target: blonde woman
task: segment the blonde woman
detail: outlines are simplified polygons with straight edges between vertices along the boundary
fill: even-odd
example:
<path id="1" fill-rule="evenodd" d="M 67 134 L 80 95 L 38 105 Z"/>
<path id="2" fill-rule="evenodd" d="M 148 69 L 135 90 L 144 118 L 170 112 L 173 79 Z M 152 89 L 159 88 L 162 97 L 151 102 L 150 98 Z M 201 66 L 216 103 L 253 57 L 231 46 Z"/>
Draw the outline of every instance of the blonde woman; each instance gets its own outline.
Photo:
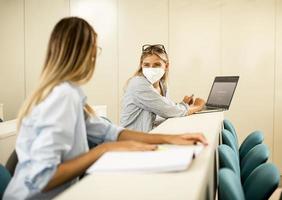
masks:
<path id="1" fill-rule="evenodd" d="M 154 45 L 143 45 L 142 50 L 139 67 L 137 71 L 132 78 L 130 78 L 126 85 L 125 92 L 122 103 L 121 120 L 120 122 L 122 127 L 145 132 L 150 131 L 159 122 L 155 119 L 158 116 L 165 118 L 187 116 L 201 110 L 205 104 L 204 99 L 196 98 L 194 102 L 193 96 L 185 96 L 181 103 L 175 103 L 168 97 L 167 90 L 167 80 L 169 68 L 169 59 L 164 46 L 160 44 Z"/>
<path id="2" fill-rule="evenodd" d="M 201 134 L 161 135 L 150 135 L 121 128 L 111 124 L 102 118 L 96 117 L 94 112 L 86 102 L 86 97 L 80 87 L 91 79 L 95 68 L 97 48 L 97 35 L 91 26 L 82 19 L 73 17 L 63 19 L 57 23 L 51 35 L 47 52 L 47 56 L 39 84 L 33 94 L 20 109 L 18 127 L 19 133 L 16 144 L 16 151 L 19 159 L 14 176 L 5 191 L 4 198 L 8 200 L 17 199 L 51 199 L 77 181 L 79 176 L 104 153 L 110 151 L 151 151 L 157 148 L 156 144 L 164 143 L 179 144 L 190 144 L 196 142 L 206 143 L 205 137 Z M 97 142 L 99 146 L 89 150 L 87 143 L 87 135 Z"/>

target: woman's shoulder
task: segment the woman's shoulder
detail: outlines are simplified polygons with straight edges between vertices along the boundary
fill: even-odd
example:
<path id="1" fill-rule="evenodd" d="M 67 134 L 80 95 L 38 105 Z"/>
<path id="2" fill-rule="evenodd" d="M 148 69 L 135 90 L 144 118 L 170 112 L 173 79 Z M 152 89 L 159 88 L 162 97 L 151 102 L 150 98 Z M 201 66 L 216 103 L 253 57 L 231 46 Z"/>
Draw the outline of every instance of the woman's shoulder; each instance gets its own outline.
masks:
<path id="1" fill-rule="evenodd" d="M 143 76 L 135 76 L 131 78 L 128 83 L 128 88 L 134 88 L 138 87 L 136 88 L 145 87 L 143 86 L 147 87 L 151 85 L 147 79 Z"/>
<path id="2" fill-rule="evenodd" d="M 58 111 L 61 110 L 66 109 L 71 111 L 71 107 L 76 108 L 78 108 L 82 106 L 81 99 L 82 99 L 79 93 L 79 89 L 67 82 L 63 82 L 55 86 L 45 99 L 33 108 L 31 114 L 27 117 L 24 118 L 23 123 L 25 124 L 29 124 L 33 123 L 38 119 L 42 118 L 46 118 L 49 116 L 53 116 L 61 112 Z"/>
<path id="3" fill-rule="evenodd" d="M 54 87 L 53 89 L 47 97 L 42 103 L 43 104 L 51 104 L 56 102 L 60 104 L 62 103 L 66 103 L 67 102 L 73 104 L 79 104 L 83 101 L 84 101 L 86 97 L 80 87 L 68 82 L 63 82 Z"/>
<path id="4" fill-rule="evenodd" d="M 50 95 L 59 96 L 67 96 L 77 98 L 80 96 L 84 95 L 81 90 L 80 87 L 68 82 L 64 82 L 62 83 L 61 83 L 56 86 L 55 86 Z"/>

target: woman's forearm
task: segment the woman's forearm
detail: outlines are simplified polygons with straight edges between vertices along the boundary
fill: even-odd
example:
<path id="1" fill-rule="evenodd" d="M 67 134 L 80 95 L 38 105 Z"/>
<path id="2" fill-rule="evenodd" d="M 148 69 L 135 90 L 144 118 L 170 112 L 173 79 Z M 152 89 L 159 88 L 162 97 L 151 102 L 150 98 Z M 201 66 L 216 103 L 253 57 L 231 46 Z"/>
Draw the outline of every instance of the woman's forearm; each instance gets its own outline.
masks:
<path id="1" fill-rule="evenodd" d="M 80 156 L 71 160 L 69 160 L 59 165 L 56 172 L 43 191 L 46 192 L 53 189 L 54 188 L 61 185 L 66 182 L 71 180 L 83 174 L 87 168 L 91 166 L 91 164 L 97 160 L 106 150 L 107 149 L 100 145 L 95 148 L 91 150 L 87 153 Z"/>
<path id="2" fill-rule="evenodd" d="M 130 130 L 128 129 L 124 129 L 120 134 L 118 139 L 119 141 L 126 140 L 132 140 L 146 143 L 153 144 L 162 144 L 167 143 L 167 137 L 170 137 L 165 135 L 159 134 L 150 134 L 142 132 Z"/>

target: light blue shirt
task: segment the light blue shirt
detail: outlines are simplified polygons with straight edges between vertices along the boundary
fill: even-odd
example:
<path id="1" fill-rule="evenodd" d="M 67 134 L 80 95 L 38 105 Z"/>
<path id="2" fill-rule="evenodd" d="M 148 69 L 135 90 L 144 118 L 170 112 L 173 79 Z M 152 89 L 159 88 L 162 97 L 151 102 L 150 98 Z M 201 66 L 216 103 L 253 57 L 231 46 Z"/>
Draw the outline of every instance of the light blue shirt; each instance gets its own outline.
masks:
<path id="1" fill-rule="evenodd" d="M 151 130 L 156 122 L 156 116 L 159 116 L 163 118 L 179 117 L 184 116 L 187 114 L 189 107 L 185 102 L 177 103 L 173 102 L 168 96 L 166 90 L 164 96 L 161 96 L 149 81 L 143 76 L 134 76 L 128 83 L 125 93 L 123 97 L 122 104 L 121 117 L 120 122 L 123 127 L 135 130 L 147 132 Z"/>
<path id="2" fill-rule="evenodd" d="M 15 173 L 4 194 L 4 199 L 8 200 L 21 199 L 51 199 L 77 181 L 77 178 L 48 192 L 41 192 L 45 187 L 55 173 L 58 165 L 66 161 L 77 157 L 89 151 L 87 140 L 87 135 L 91 138 L 92 142 L 99 144 L 108 141 L 116 141 L 119 134 L 123 129 L 112 124 L 102 118 L 96 117 L 85 119 L 83 108 L 85 104 L 86 97 L 80 88 L 67 82 L 64 82 L 53 89 L 46 99 L 36 106 L 28 116 L 23 119 L 20 129 L 16 144 L 16 150 L 19 161 Z"/>

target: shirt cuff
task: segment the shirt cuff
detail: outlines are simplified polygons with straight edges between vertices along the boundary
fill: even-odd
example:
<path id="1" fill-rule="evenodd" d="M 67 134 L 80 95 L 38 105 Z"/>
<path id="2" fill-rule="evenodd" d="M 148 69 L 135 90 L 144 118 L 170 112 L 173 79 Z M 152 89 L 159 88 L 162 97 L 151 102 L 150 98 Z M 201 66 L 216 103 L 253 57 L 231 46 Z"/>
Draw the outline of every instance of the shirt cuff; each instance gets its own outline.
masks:
<path id="1" fill-rule="evenodd" d="M 40 191 L 41 192 L 48 183 L 55 173 L 57 169 L 57 165 L 59 164 L 51 163 L 47 163 L 36 161 L 32 161 L 28 164 L 30 164 L 29 168 L 30 168 L 28 176 L 25 177 L 25 183 L 27 187 L 28 187 L 30 191 L 38 192 Z"/>
<path id="2" fill-rule="evenodd" d="M 120 133 L 125 129 L 125 128 L 117 126 L 112 124 L 108 133 L 108 135 L 107 133 L 104 139 L 105 142 L 113 141 L 117 141 Z"/>
<path id="3" fill-rule="evenodd" d="M 180 104 L 186 111 L 184 115 L 185 116 L 188 114 L 190 106 L 188 106 L 190 105 L 184 102 L 181 102 Z"/>

